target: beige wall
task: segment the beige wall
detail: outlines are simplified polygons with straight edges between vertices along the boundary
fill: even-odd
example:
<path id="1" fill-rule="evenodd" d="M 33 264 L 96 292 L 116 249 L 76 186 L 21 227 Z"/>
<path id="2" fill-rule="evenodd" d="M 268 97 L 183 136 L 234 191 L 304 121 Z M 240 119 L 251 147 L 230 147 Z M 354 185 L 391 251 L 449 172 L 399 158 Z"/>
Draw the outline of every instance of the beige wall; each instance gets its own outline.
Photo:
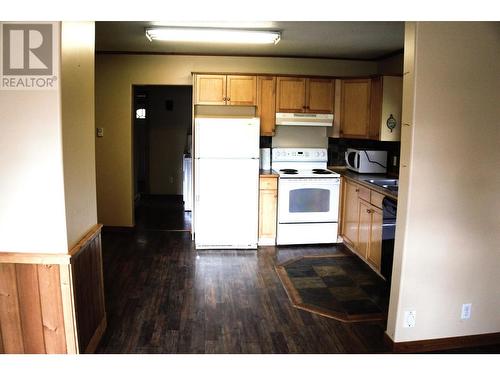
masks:
<path id="1" fill-rule="evenodd" d="M 66 253 L 96 222 L 94 142 L 93 88 L 93 69 L 94 23 L 65 23 L 55 22 L 54 27 L 55 37 L 56 65 L 59 86 L 54 90 L 44 90 L 0 91 L 0 102 L 2 115 L 0 145 L 0 251 L 9 252 L 44 253 Z"/>
<path id="2" fill-rule="evenodd" d="M 95 169 L 94 112 L 94 22 L 62 22 L 61 54 L 61 94 L 64 176 L 67 234 L 68 249 L 74 246 L 97 221 Z"/>
<path id="3" fill-rule="evenodd" d="M 500 28 L 498 23 L 427 23 L 406 24 L 405 67 L 403 120 L 411 125 L 403 128 L 401 160 L 400 191 L 398 206 L 398 228 L 396 233 L 395 260 L 387 333 L 396 342 L 500 332 L 500 231 L 499 201 L 500 181 L 500 134 L 499 130 L 500 104 Z M 404 310 L 416 310 L 416 327 L 403 328 Z M 463 303 L 472 303 L 472 319 L 463 321 L 459 318 Z"/>
<path id="4" fill-rule="evenodd" d="M 52 90 L 38 90 L 0 91 L 1 120 L 0 155 L 0 251 L 9 252 L 63 253 L 67 251 L 62 152 L 62 143 L 60 109 L 60 87 Z M 55 43 L 54 49 L 59 50 L 59 23 L 54 23 Z M 55 71 L 59 77 L 59 62 L 57 58 Z"/>
<path id="5" fill-rule="evenodd" d="M 377 73 L 383 75 L 402 75 L 403 71 L 403 65 L 404 53 L 398 54 L 379 61 L 378 64 Z"/>
<path id="6" fill-rule="evenodd" d="M 223 72 L 336 75 L 340 76 L 373 74 L 377 72 L 377 63 L 369 62 L 312 59 L 227 57 L 182 56 L 137 55 L 96 55 L 96 127 L 104 127 L 104 137 L 96 139 L 97 196 L 99 221 L 106 225 L 119 226 L 133 226 L 133 215 L 132 136 L 131 116 L 132 85 L 149 84 L 192 85 L 191 72 Z"/>

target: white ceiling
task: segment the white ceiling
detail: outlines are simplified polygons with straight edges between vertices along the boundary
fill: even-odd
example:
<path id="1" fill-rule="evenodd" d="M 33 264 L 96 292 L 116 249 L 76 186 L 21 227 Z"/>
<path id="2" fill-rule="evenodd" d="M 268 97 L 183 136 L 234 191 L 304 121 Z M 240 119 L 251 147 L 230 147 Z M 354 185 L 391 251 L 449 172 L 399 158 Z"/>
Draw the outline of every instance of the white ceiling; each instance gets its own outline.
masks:
<path id="1" fill-rule="evenodd" d="M 183 54 L 231 55 L 254 56 L 287 56 L 355 59 L 377 59 L 402 50 L 404 39 L 404 22 L 333 22 L 318 22 L 314 21 L 292 22 L 177 22 L 162 23 L 158 22 L 96 22 L 96 51 L 102 51 L 141 52 Z M 282 40 L 276 45 L 233 45 L 165 42 L 157 41 L 150 42 L 145 35 L 145 28 L 155 25 L 214 27 L 230 27 L 248 29 L 257 29 L 278 30 L 282 31 Z"/>

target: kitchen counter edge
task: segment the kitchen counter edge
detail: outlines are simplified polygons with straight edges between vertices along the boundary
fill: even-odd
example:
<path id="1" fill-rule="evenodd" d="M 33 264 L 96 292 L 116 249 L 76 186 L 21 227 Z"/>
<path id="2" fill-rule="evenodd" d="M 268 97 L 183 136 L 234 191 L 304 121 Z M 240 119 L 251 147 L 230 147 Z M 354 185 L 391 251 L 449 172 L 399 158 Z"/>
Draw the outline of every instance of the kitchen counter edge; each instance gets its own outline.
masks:
<path id="1" fill-rule="evenodd" d="M 343 177 L 347 178 L 352 181 L 372 190 L 384 195 L 397 201 L 399 197 L 391 191 L 387 189 L 374 185 L 364 180 L 370 179 L 395 178 L 390 176 L 378 174 L 359 174 L 349 170 L 345 168 L 340 167 L 328 166 L 328 169 L 338 173 Z"/>
<path id="2" fill-rule="evenodd" d="M 273 170 L 266 170 L 260 169 L 259 172 L 259 176 L 262 178 L 278 178 L 279 176 L 279 174 Z"/>

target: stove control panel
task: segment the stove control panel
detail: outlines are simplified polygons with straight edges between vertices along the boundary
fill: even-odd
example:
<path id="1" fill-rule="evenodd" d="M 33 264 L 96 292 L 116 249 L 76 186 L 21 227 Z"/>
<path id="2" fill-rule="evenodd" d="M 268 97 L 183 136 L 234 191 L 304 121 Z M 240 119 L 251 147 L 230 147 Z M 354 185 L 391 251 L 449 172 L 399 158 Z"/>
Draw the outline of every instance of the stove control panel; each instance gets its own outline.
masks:
<path id="1" fill-rule="evenodd" d="M 301 161 L 306 162 L 326 162 L 328 159 L 327 149 L 315 148 L 272 148 L 272 158 L 273 162 Z"/>

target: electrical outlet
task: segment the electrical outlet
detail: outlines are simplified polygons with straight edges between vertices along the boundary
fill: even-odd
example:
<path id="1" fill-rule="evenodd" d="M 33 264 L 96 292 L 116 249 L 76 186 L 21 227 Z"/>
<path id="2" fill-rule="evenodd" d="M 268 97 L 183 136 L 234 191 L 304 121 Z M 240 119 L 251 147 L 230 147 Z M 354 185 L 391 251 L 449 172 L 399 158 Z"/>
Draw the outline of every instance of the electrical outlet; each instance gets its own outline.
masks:
<path id="1" fill-rule="evenodd" d="M 97 137 L 103 137 L 103 128 L 96 128 L 96 133 Z"/>
<path id="2" fill-rule="evenodd" d="M 411 328 L 415 326 L 416 322 L 416 311 L 414 310 L 409 310 L 404 312 L 404 327 L 407 328 Z"/>
<path id="3" fill-rule="evenodd" d="M 170 184 L 173 184 L 174 180 L 173 176 L 170 176 L 169 179 Z"/>
<path id="4" fill-rule="evenodd" d="M 467 303 L 462 305 L 461 314 L 461 318 L 462 320 L 466 320 L 470 319 L 471 315 L 471 303 Z"/>
<path id="5" fill-rule="evenodd" d="M 398 158 L 397 156 L 393 156 L 393 166 L 397 166 L 397 162 Z"/>

